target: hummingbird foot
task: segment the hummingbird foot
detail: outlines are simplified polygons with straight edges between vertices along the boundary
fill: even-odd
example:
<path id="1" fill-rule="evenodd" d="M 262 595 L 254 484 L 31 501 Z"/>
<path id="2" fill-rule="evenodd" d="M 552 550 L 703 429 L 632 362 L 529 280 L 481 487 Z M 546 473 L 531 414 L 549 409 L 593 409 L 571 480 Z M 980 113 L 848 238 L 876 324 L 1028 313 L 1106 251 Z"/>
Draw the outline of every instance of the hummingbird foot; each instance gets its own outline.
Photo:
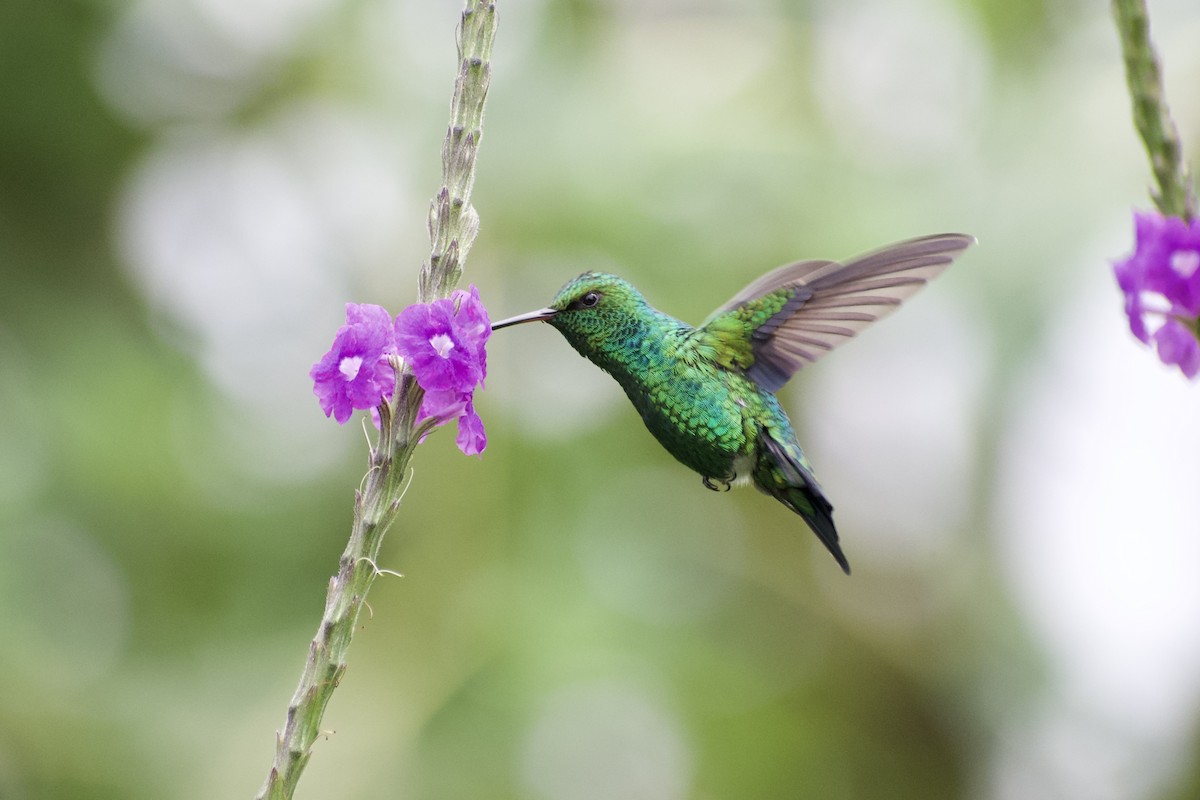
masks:
<path id="1" fill-rule="evenodd" d="M 709 490 L 721 492 L 726 492 L 730 490 L 732 486 L 732 479 L 722 478 L 715 479 L 705 475 L 702 479 L 703 485 Z"/>

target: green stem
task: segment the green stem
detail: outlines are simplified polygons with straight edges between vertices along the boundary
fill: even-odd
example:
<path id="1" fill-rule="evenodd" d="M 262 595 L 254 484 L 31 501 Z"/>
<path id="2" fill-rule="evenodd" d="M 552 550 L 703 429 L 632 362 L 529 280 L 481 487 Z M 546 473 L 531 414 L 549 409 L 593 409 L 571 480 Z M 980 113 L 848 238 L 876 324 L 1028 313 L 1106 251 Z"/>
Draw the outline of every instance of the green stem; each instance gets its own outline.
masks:
<path id="1" fill-rule="evenodd" d="M 1150 37 L 1149 20 L 1144 0 L 1113 0 L 1113 12 L 1120 37 L 1126 69 L 1126 76 L 1132 102 L 1134 123 L 1145 145 L 1158 187 L 1151 195 L 1162 214 L 1190 221 L 1196 215 L 1196 199 L 1187 166 L 1182 157 L 1182 147 L 1166 101 L 1160 66 Z"/>
<path id="2" fill-rule="evenodd" d="M 407 469 L 415 447 L 437 421 L 416 422 L 423 393 L 399 358 L 392 360 L 398 378 L 392 400 L 379 406 L 380 435 L 370 454 L 369 469 L 355 498 L 352 531 L 335 576 L 330 579 L 323 616 L 312 642 L 300 681 L 289 706 L 284 727 L 277 733 L 273 765 L 257 796 L 258 800 L 290 800 L 318 736 L 325 709 L 345 670 L 347 653 L 367 594 L 379 571 L 377 562 L 385 533 L 398 515 Z M 443 150 L 443 186 L 431 204 L 430 229 L 433 251 L 420 276 L 419 296 L 423 303 L 449 294 L 461 276 L 463 262 L 478 230 L 478 217 L 469 202 L 490 72 L 489 58 L 495 30 L 495 6 L 493 0 L 467 0 L 458 33 L 460 68 L 453 95 L 450 124 Z"/>
<path id="3" fill-rule="evenodd" d="M 420 277 L 419 298 L 422 303 L 447 296 L 461 277 L 462 265 L 478 231 L 479 218 L 470 201 L 474 180 L 474 165 L 482 133 L 484 103 L 490 80 L 490 56 L 496 22 L 494 2 L 470 2 L 463 14 L 458 39 L 460 69 L 452 97 L 450 121 L 442 151 L 443 169 L 443 186 L 430 205 L 429 228 L 432 249 L 429 261 L 423 266 Z"/>

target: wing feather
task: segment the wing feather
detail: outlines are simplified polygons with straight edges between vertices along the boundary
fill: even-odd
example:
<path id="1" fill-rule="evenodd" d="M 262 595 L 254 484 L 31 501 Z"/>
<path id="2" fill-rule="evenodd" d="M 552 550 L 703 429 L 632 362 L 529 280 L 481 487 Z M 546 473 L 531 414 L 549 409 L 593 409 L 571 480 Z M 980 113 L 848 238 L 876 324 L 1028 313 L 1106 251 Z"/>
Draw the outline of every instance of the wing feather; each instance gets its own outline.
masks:
<path id="1" fill-rule="evenodd" d="M 878 319 L 890 313 L 906 299 L 947 268 L 976 239 L 964 234 L 938 234 L 904 241 L 842 262 L 815 260 L 798 262 L 779 268 L 754 281 L 717 310 L 704 325 L 730 314 L 744 314 L 751 319 L 753 310 L 769 301 L 786 298 L 786 302 L 770 305 L 777 310 L 750 333 L 753 362 L 746 369 L 747 375 L 769 391 L 776 391 L 799 369 L 816 361 Z"/>

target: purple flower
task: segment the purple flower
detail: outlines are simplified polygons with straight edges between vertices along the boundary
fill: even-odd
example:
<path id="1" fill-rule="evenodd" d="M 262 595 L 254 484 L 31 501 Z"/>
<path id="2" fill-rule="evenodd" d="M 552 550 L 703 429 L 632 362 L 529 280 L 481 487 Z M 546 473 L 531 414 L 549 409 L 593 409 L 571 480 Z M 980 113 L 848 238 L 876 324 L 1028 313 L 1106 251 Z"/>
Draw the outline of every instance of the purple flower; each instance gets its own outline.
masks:
<path id="1" fill-rule="evenodd" d="M 469 292 L 455 291 L 450 298 L 438 300 L 430 304 L 414 304 L 404 309 L 396 318 L 395 329 L 398 351 L 411 366 L 420 385 L 427 391 L 455 389 L 465 392 L 473 391 L 476 384 L 481 384 L 486 373 L 486 355 L 484 347 L 490 332 L 490 323 L 487 313 L 479 299 L 477 290 L 473 285 Z"/>
<path id="2" fill-rule="evenodd" d="M 472 400 L 476 385 L 482 386 L 486 373 L 486 342 L 491 333 L 490 320 L 475 286 L 467 291 L 454 291 L 450 298 L 409 306 L 398 315 L 395 322 L 395 339 L 398 352 L 411 367 L 418 384 L 426 391 L 418 418 L 437 417 L 439 425 L 457 419 L 459 429 L 457 441 L 460 450 L 469 455 L 479 455 L 487 445 L 481 418 L 474 411 Z"/>
<path id="3" fill-rule="evenodd" d="M 426 394 L 418 416 L 423 420 L 435 416 L 440 426 L 451 420 L 458 420 L 458 449 L 470 456 L 479 456 L 487 445 L 487 434 L 472 401 L 476 385 L 482 386 L 487 373 L 487 337 L 492 335 L 492 324 L 474 286 L 468 291 L 459 290 L 444 300 L 435 300 L 427 305 L 409 306 L 396 317 L 396 349 L 413 369 L 413 376 Z"/>
<path id="4" fill-rule="evenodd" d="M 1135 212 L 1136 247 L 1133 253 L 1113 265 L 1119 286 L 1125 295 L 1125 307 L 1132 333 L 1141 341 L 1156 347 L 1160 360 L 1169 365 L 1177 365 L 1190 379 L 1200 374 L 1200 345 L 1197 341 L 1197 319 L 1200 315 L 1200 220 L 1186 221 L 1154 212 Z"/>
<path id="5" fill-rule="evenodd" d="M 396 352 L 392 331 L 392 320 L 387 311 L 378 305 L 348 303 L 346 307 L 346 323 L 338 329 L 331 349 L 309 371 L 314 383 L 314 391 L 326 416 L 332 415 L 339 424 L 344 424 L 356 409 L 372 409 L 393 392 L 395 376 L 386 356 Z"/>

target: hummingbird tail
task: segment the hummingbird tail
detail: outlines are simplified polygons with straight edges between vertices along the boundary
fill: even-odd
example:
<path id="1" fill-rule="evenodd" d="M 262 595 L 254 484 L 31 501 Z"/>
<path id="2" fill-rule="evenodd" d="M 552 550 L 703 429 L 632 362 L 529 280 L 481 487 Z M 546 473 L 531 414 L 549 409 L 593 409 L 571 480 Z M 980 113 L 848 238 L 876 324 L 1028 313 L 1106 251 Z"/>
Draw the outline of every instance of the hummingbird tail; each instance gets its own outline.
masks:
<path id="1" fill-rule="evenodd" d="M 760 456 L 759 470 L 754 477 L 759 488 L 777 499 L 794 512 L 801 516 L 833 556 L 846 575 L 851 574 L 850 566 L 839 544 L 839 537 L 832 518 L 832 504 L 827 500 L 797 446 L 794 454 L 766 430 L 760 430 L 760 442 L 763 446 Z"/>
<path id="2" fill-rule="evenodd" d="M 846 575 L 850 575 L 851 571 L 850 566 L 839 544 L 839 537 L 832 518 L 832 505 L 819 491 L 805 487 L 787 487 L 772 494 L 794 512 L 800 515 L 833 556 Z"/>

